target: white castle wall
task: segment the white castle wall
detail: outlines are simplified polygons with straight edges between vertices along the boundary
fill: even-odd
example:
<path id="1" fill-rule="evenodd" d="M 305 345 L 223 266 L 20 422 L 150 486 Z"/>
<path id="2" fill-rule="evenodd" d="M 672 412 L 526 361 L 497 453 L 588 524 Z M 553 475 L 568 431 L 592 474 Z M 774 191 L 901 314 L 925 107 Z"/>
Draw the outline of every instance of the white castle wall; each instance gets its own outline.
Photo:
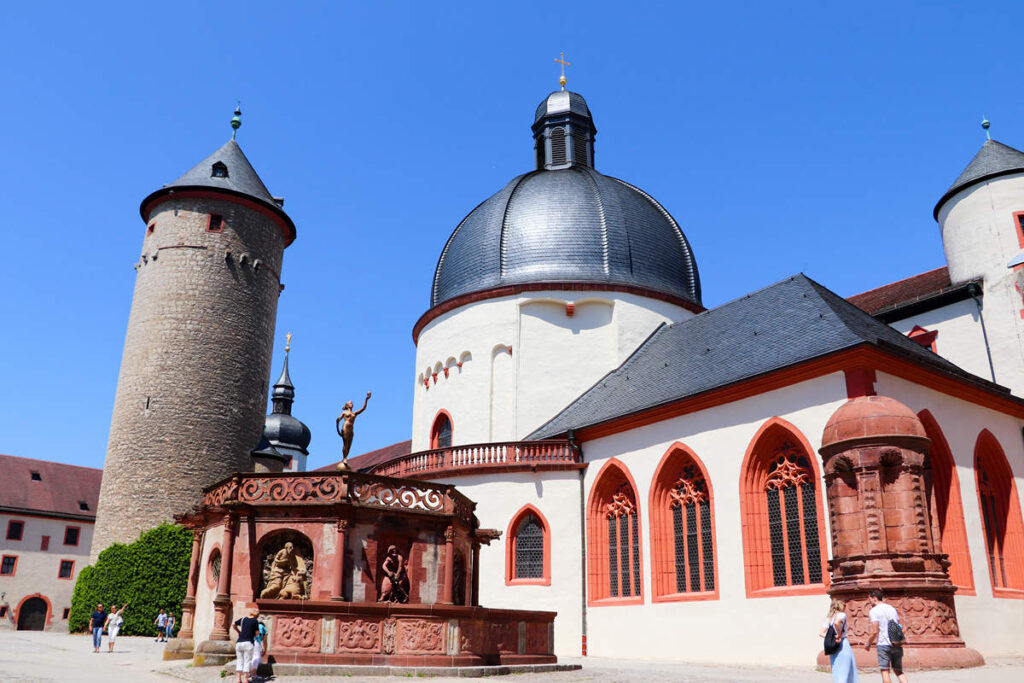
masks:
<path id="1" fill-rule="evenodd" d="M 418 340 L 414 396 L 412 447 L 414 451 L 429 449 L 430 431 L 438 411 L 444 409 L 452 416 L 454 445 L 521 439 L 538 427 L 620 363 L 661 323 L 685 319 L 693 313 L 672 304 L 636 295 L 611 292 L 563 292 L 553 291 L 485 300 L 458 308 L 428 323 Z M 574 303 L 573 316 L 567 314 L 566 303 Z"/>
<path id="2" fill-rule="evenodd" d="M 1012 174 L 966 188 L 945 203 L 938 217 L 951 278 L 954 283 L 980 277 L 984 278 L 983 310 L 995 367 L 997 382 L 1009 387 L 1018 395 L 1024 395 L 1024 319 L 1020 316 L 1024 306 L 1024 269 L 1009 270 L 1007 263 L 1022 252 L 1019 229 L 1013 218 L 1014 212 L 1024 211 L 1024 174 Z"/>
<path id="3" fill-rule="evenodd" d="M 985 379 L 992 379 L 977 306 L 973 300 L 966 300 L 893 322 L 891 326 L 906 335 L 917 325 L 930 331 L 939 331 L 936 340 L 936 349 L 938 354 L 965 370 Z"/>

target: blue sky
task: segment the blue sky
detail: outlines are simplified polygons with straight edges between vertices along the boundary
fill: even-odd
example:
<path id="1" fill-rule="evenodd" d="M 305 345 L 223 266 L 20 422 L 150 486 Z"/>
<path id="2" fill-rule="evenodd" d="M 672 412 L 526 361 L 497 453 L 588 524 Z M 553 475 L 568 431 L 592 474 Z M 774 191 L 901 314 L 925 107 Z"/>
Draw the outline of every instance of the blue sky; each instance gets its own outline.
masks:
<path id="1" fill-rule="evenodd" d="M 298 240 L 286 251 L 272 374 L 279 372 L 285 331 L 294 332 L 291 369 L 298 390 L 294 413 L 312 427 L 311 467 L 323 465 L 341 456 L 332 421 L 344 401 L 375 392 L 369 410 L 359 419 L 354 450 L 358 453 L 409 437 L 415 368 L 411 326 L 427 307 L 434 264 L 449 234 L 469 210 L 532 165 L 531 121 L 535 105 L 557 85 L 556 55 L 565 50 L 570 88 L 586 96 L 597 124 L 596 168 L 637 185 L 659 199 L 684 228 L 698 259 L 706 306 L 714 306 L 800 271 L 847 296 L 945 263 L 931 208 L 985 140 L 978 121 L 987 114 L 995 139 L 1024 148 L 1024 100 L 1017 49 L 1024 3 L 983 3 L 443 3 L 24 3 L 4 9 L 0 190 L 5 209 L 0 391 L 0 453 L 101 467 L 144 226 L 137 212 L 140 200 L 208 155 L 230 136 L 229 119 L 238 98 L 245 116 L 238 142 L 297 224 Z"/>

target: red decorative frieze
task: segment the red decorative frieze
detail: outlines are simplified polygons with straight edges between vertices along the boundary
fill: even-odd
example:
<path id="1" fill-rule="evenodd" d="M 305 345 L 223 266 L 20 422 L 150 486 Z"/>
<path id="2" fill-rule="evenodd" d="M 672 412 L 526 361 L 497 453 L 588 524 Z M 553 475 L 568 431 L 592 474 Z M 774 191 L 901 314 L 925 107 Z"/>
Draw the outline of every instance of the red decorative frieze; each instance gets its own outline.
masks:
<path id="1" fill-rule="evenodd" d="M 417 619 L 399 619 L 396 626 L 397 653 L 402 654 L 416 654 L 441 653 L 444 649 L 444 638 L 446 631 L 446 622 L 432 621 Z"/>
<path id="2" fill-rule="evenodd" d="M 444 509 L 444 495 L 443 491 L 425 484 L 419 485 L 376 482 L 367 482 L 353 485 L 351 493 L 353 499 L 365 505 L 389 508 L 401 508 L 413 510 L 440 511 Z"/>
<path id="3" fill-rule="evenodd" d="M 338 652 L 354 652 L 377 653 L 382 650 L 382 623 L 377 621 L 358 619 L 338 620 L 337 631 L 338 635 L 337 648 Z"/>
<path id="4" fill-rule="evenodd" d="M 345 498 L 345 481 L 341 476 L 329 475 L 310 478 L 273 478 L 246 478 L 240 487 L 239 500 L 245 503 L 289 502 L 335 502 Z"/>
<path id="5" fill-rule="evenodd" d="M 383 620 L 382 625 L 382 646 L 384 654 L 394 654 L 396 651 L 396 618 L 388 618 Z"/>
<path id="6" fill-rule="evenodd" d="M 277 617 L 274 621 L 274 633 L 271 642 L 274 649 L 303 650 L 320 651 L 320 634 L 321 628 L 319 619 L 296 616 L 290 617 Z"/>

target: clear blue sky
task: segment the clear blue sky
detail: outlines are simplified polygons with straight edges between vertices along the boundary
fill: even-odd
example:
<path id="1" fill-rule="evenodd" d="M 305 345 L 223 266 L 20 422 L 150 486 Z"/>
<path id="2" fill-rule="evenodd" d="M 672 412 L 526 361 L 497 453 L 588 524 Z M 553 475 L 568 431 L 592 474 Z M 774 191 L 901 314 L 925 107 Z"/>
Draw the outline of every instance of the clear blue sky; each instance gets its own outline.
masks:
<path id="1" fill-rule="evenodd" d="M 238 97 L 245 115 L 239 141 L 273 193 L 285 196 L 299 239 L 286 251 L 272 374 L 279 372 L 285 331 L 293 331 L 292 376 L 297 386 L 295 413 L 313 429 L 310 466 L 321 466 L 341 455 L 332 422 L 344 400 L 375 392 L 357 427 L 355 452 L 409 438 L 415 370 L 411 326 L 426 308 L 435 261 L 451 231 L 469 210 L 533 164 L 530 126 L 535 105 L 558 84 L 554 59 L 562 49 L 571 63 L 568 86 L 586 96 L 597 122 L 597 169 L 638 185 L 660 200 L 683 226 L 698 259 L 706 306 L 714 306 L 801 270 L 845 296 L 944 264 L 932 206 L 985 140 L 978 121 L 987 113 L 996 139 L 1024 148 L 1024 106 L 1019 49 L 1024 3 L 650 3 L 634 2 L 379 3 L 16 3 L 3 10 L 0 184 L 5 214 L 1 350 L 0 453 L 101 467 L 143 231 L 139 201 L 198 162 L 230 137 L 228 122 Z"/>

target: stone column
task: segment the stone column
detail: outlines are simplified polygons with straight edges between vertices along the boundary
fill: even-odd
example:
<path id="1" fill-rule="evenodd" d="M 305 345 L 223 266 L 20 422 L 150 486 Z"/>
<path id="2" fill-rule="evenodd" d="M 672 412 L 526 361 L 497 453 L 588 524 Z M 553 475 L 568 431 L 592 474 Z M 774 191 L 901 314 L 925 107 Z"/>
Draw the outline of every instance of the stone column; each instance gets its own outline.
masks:
<path id="1" fill-rule="evenodd" d="M 214 612 L 214 621 L 209 640 L 201 642 L 196 648 L 193 662 L 194 666 L 220 666 L 235 658 L 234 646 L 230 638 L 229 631 L 232 604 L 230 592 L 235 535 L 238 528 L 238 516 L 227 512 L 224 517 L 224 534 L 221 551 L 221 571 L 218 582 L 217 592 L 213 600 Z"/>
<path id="2" fill-rule="evenodd" d="M 196 602 L 195 597 L 202 551 L 203 529 L 194 529 L 189 575 L 186 590 L 186 595 L 182 602 L 182 621 L 178 636 L 169 640 L 163 655 L 164 660 L 183 659 L 192 659 L 194 654 L 193 623 Z"/>
<path id="3" fill-rule="evenodd" d="M 338 519 L 336 525 L 337 532 L 336 545 L 336 551 L 331 600 L 344 601 L 345 556 L 348 538 L 348 531 L 350 523 L 348 519 Z"/>
<path id="4" fill-rule="evenodd" d="M 442 599 L 441 602 L 447 604 L 452 604 L 453 600 L 454 554 L 454 526 L 447 526 L 444 532 L 445 542 L 445 567 Z"/>
<path id="5" fill-rule="evenodd" d="M 472 585 L 470 606 L 479 606 L 479 579 L 480 573 L 479 569 L 480 555 L 480 544 L 474 542 L 472 546 Z"/>
<path id="6" fill-rule="evenodd" d="M 941 552 L 932 533 L 931 495 L 925 486 L 930 442 L 918 417 L 905 405 L 884 396 L 862 396 L 848 402 L 838 409 L 825 426 L 821 450 L 832 531 L 832 547 L 830 596 L 846 601 L 850 641 L 860 667 L 877 667 L 875 652 L 862 649 L 871 631 L 869 591 L 879 587 L 900 616 L 907 639 L 904 657 L 904 669 L 959 668 L 983 665 L 980 653 L 965 646 L 960 637 L 953 597 L 955 589 L 947 574 L 948 560 Z M 821 653 L 818 662 L 827 667 L 829 658 Z"/>

